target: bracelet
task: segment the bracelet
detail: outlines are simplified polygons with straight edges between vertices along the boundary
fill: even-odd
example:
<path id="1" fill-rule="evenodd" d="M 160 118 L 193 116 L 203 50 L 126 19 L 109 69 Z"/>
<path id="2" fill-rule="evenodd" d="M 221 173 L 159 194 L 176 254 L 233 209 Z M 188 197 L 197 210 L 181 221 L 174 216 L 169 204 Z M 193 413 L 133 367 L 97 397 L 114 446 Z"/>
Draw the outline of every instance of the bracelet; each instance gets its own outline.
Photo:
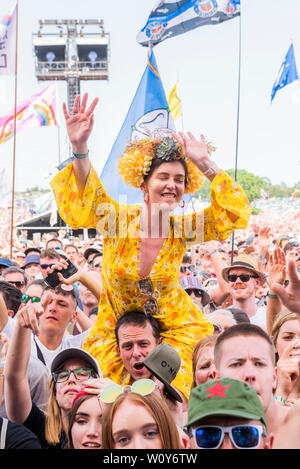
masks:
<path id="1" fill-rule="evenodd" d="M 272 294 L 268 292 L 267 294 L 267 298 L 268 297 L 272 299 L 278 299 L 278 296 L 274 294 Z"/>
<path id="2" fill-rule="evenodd" d="M 88 152 L 85 154 L 79 154 L 72 152 L 73 156 L 78 159 L 83 159 L 89 156 L 89 149 Z"/>
<path id="3" fill-rule="evenodd" d="M 274 398 L 275 400 L 280 402 L 284 404 L 285 406 L 287 402 L 287 400 L 281 396 L 277 395 L 274 395 Z"/>
<path id="4" fill-rule="evenodd" d="M 204 171 L 205 170 L 201 170 L 205 176 L 209 178 L 210 176 L 218 174 L 218 173 L 220 170 L 218 166 L 214 163 L 212 163 L 209 168 Z"/>

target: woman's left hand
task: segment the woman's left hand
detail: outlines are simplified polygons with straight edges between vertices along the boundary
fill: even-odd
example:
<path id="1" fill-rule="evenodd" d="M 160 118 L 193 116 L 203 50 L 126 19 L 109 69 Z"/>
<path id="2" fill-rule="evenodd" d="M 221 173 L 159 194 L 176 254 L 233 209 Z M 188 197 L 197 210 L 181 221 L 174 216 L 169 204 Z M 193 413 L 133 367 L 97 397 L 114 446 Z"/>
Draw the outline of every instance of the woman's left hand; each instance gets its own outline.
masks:
<path id="1" fill-rule="evenodd" d="M 182 145 L 185 154 L 187 158 L 189 158 L 197 167 L 202 160 L 206 161 L 209 160 L 209 156 L 207 148 L 207 144 L 206 144 L 204 135 L 200 135 L 200 140 L 197 140 L 193 134 L 188 131 L 186 136 L 182 131 L 177 134 L 172 134 L 175 140 Z"/>

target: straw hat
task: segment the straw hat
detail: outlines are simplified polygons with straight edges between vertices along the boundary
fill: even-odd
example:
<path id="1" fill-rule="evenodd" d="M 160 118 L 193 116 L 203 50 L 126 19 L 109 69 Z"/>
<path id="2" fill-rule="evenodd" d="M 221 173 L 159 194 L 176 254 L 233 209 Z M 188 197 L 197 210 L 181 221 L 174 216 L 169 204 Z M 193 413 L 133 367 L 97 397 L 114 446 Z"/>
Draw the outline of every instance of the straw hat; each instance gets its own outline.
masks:
<path id="1" fill-rule="evenodd" d="M 228 275 L 230 271 L 234 268 L 243 268 L 248 270 L 254 273 L 260 278 L 262 286 L 266 281 L 266 277 L 264 273 L 259 271 L 258 268 L 257 262 L 255 258 L 246 254 L 240 254 L 231 265 L 227 267 L 222 270 L 222 276 L 227 283 L 228 281 Z"/>

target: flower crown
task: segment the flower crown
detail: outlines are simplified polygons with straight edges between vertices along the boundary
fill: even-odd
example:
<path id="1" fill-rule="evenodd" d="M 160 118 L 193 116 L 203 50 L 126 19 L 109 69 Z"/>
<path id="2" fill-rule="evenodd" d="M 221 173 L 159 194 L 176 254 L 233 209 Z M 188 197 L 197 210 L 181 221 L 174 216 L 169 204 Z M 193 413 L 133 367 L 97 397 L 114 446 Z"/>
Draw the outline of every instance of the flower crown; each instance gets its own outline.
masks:
<path id="1" fill-rule="evenodd" d="M 185 189 L 185 193 L 193 193 L 200 189 L 205 179 L 203 174 L 184 154 L 182 146 L 171 137 L 163 137 L 165 138 L 154 139 L 148 138 L 132 142 L 128 145 L 119 160 L 118 167 L 120 175 L 126 184 L 128 184 L 136 188 L 140 187 L 150 170 L 153 158 L 159 158 L 166 162 L 173 161 L 184 160 L 187 168 L 187 181 Z M 207 142 L 207 150 L 209 154 L 215 150 L 215 146 Z"/>

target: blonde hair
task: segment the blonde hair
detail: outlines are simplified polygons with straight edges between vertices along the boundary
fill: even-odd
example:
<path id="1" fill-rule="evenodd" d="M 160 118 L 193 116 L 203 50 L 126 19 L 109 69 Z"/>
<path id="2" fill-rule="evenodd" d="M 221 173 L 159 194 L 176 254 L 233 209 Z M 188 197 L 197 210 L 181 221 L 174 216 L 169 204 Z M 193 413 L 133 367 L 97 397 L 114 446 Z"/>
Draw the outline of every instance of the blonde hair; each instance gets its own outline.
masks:
<path id="1" fill-rule="evenodd" d="M 49 443 L 54 445 L 60 443 L 60 436 L 63 430 L 62 416 L 60 407 L 59 407 L 56 399 L 55 384 L 53 377 L 52 376 L 49 386 L 50 396 L 49 398 L 48 411 L 46 415 L 45 438 Z"/>
<path id="2" fill-rule="evenodd" d="M 208 335 L 199 340 L 194 349 L 192 357 L 192 363 L 193 379 L 192 383 L 191 388 L 192 389 L 197 386 L 197 384 L 195 380 L 196 368 L 200 353 L 207 347 L 209 346 L 213 346 L 213 348 L 216 342 L 218 336 L 214 335 Z"/>
<path id="3" fill-rule="evenodd" d="M 102 449 L 114 449 L 115 445 L 112 433 L 112 428 L 113 420 L 119 408 L 123 402 L 129 400 L 145 407 L 152 416 L 157 424 L 162 445 L 162 449 L 181 449 L 182 447 L 180 441 L 179 433 L 175 422 L 167 405 L 162 398 L 154 392 L 146 396 L 143 396 L 136 393 L 126 392 L 117 397 L 114 403 L 106 407 L 103 415 L 102 434 Z"/>
<path id="4" fill-rule="evenodd" d="M 288 321 L 293 320 L 298 320 L 298 315 L 295 313 L 293 313 L 286 309 L 283 309 L 276 317 L 272 327 L 271 334 L 271 336 L 275 345 L 275 347 L 278 339 L 279 332 L 283 324 Z"/>

